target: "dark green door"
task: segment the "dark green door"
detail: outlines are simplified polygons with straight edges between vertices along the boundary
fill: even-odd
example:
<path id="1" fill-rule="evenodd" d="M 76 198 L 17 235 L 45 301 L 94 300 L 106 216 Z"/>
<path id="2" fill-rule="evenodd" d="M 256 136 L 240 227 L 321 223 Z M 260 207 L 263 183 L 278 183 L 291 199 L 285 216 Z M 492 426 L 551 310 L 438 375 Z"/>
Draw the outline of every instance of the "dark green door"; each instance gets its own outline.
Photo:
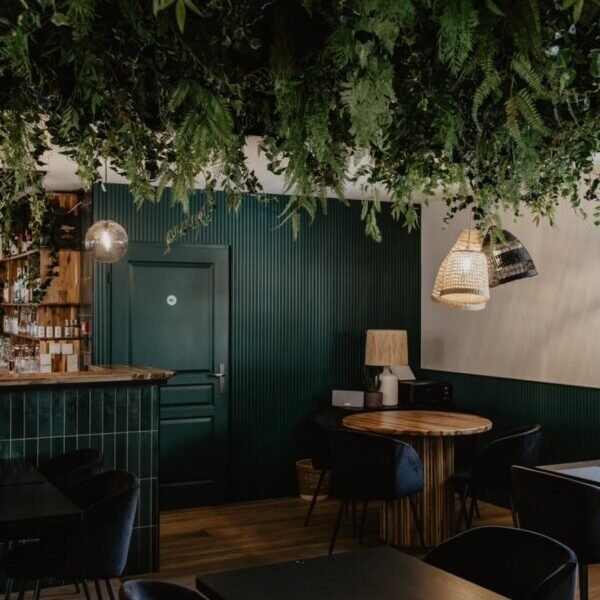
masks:
<path id="1" fill-rule="evenodd" d="M 160 409 L 160 508 L 178 508 L 215 503 L 225 499 L 226 487 L 228 436 L 229 250 L 223 247 L 180 246 L 165 255 L 164 244 L 132 243 L 124 259 L 112 267 L 112 363 L 167 368 L 177 372 L 161 390 Z"/>

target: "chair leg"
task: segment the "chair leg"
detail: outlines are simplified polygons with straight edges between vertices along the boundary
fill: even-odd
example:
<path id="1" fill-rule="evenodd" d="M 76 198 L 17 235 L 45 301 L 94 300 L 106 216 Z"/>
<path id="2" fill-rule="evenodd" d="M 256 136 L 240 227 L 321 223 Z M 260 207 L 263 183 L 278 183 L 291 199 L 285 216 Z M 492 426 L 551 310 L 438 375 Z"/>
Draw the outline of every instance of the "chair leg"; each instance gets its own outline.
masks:
<path id="1" fill-rule="evenodd" d="M 474 501 L 475 513 L 478 519 L 482 517 L 481 516 L 479 508 L 478 501 L 475 499 Z"/>
<path id="2" fill-rule="evenodd" d="M 367 515 L 368 507 L 368 501 L 364 501 L 363 506 L 361 520 L 359 536 L 359 543 L 362 544 L 363 540 L 365 524 Z"/>
<path id="3" fill-rule="evenodd" d="M 467 525 L 467 529 L 471 529 L 473 520 L 474 514 L 474 510 L 475 504 L 477 501 L 475 491 L 476 490 L 470 489 L 471 497 L 471 501 L 469 513 L 468 518 L 468 520 L 466 524 Z"/>
<path id="4" fill-rule="evenodd" d="M 115 600 L 114 592 L 113 590 L 111 581 L 108 579 L 106 579 L 105 582 L 109 598 L 109 600 Z"/>
<path id="5" fill-rule="evenodd" d="M 588 600 L 589 593 L 588 589 L 588 565 L 580 563 L 579 566 L 579 580 L 580 600 Z"/>
<path id="6" fill-rule="evenodd" d="M 357 501 L 353 499 L 352 504 L 352 533 L 353 537 L 357 537 Z"/>
<path id="7" fill-rule="evenodd" d="M 460 503 L 459 512 L 456 525 L 455 533 L 460 533 L 461 523 L 464 520 L 466 527 L 468 523 L 467 503 L 468 485 L 465 485 L 465 487 L 460 495 Z"/>
<path id="8" fill-rule="evenodd" d="M 27 581 L 23 580 L 21 582 L 20 592 L 19 590 L 18 600 L 24 600 L 26 584 L 26 582 Z"/>
<path id="9" fill-rule="evenodd" d="M 13 582 L 12 578 L 8 578 L 6 583 L 5 600 L 10 600 L 10 596 L 12 592 Z"/>
<path id="10" fill-rule="evenodd" d="M 514 528 L 519 528 L 519 523 L 518 514 L 515 508 L 515 507 L 513 499 L 512 494 L 509 494 L 509 501 L 511 509 L 513 524 Z"/>
<path id="11" fill-rule="evenodd" d="M 422 548 L 426 548 L 422 522 L 418 514 L 416 503 L 414 496 L 409 496 L 409 501 L 412 513 L 418 533 Z"/>
<path id="12" fill-rule="evenodd" d="M 311 501 L 308 512 L 305 519 L 304 526 L 308 526 L 308 524 L 314 510 L 315 506 L 325 475 L 325 470 L 322 470 L 318 480 L 318 482 Z"/>
<path id="13" fill-rule="evenodd" d="M 74 583 L 75 591 L 76 594 L 80 594 L 80 589 L 79 582 L 75 581 Z"/>
<path id="14" fill-rule="evenodd" d="M 36 584 L 34 594 L 34 600 L 39 600 L 41 595 L 41 581 L 38 579 L 36 582 Z"/>
<path id="15" fill-rule="evenodd" d="M 333 551 L 338 533 L 342 517 L 344 513 L 344 509 L 348 507 L 348 500 L 342 499 L 339 507 L 335 523 L 332 537 L 329 550 L 329 555 L 333 554 Z"/>
<path id="16" fill-rule="evenodd" d="M 91 596 L 90 593 L 89 588 L 86 581 L 85 580 L 81 580 L 82 588 L 83 586 L 84 593 L 86 600 L 91 600 Z"/>
<path id="17" fill-rule="evenodd" d="M 103 596 L 99 581 L 98 579 L 94 580 L 95 589 L 96 589 L 97 600 L 103 600 Z"/>

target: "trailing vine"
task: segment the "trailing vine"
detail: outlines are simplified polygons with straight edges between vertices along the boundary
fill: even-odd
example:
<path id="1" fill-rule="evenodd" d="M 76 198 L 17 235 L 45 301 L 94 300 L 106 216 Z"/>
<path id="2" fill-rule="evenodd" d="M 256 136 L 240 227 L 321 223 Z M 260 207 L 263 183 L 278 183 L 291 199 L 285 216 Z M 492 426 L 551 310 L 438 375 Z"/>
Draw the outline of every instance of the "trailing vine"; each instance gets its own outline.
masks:
<path id="1" fill-rule="evenodd" d="M 585 202 L 594 202 L 596 221 L 600 223 L 600 202 L 593 158 L 600 150 L 600 0 L 444 0 L 163 0 L 124 2 L 113 0 L 5 0 L 0 8 L 0 162 L 11 172 L 18 190 L 35 189 L 39 195 L 44 152 L 53 145 L 75 160 L 85 190 L 96 180 L 102 156 L 128 177 L 136 203 L 158 200 L 167 185 L 172 187 L 172 200 L 188 211 L 190 193 L 200 176 L 209 194 L 207 203 L 172 231 L 171 242 L 190 229 L 208 225 L 216 209 L 210 195 L 217 187 L 225 189 L 230 210 L 239 210 L 244 191 L 264 201 L 259 182 L 245 161 L 244 146 L 248 135 L 261 135 L 261 148 L 272 172 L 285 174 L 290 198 L 280 218 L 298 234 L 303 217 L 314 219 L 332 195 L 343 201 L 345 184 L 352 181 L 364 188 L 363 220 L 367 234 L 379 240 L 378 215 L 386 209 L 409 229 L 418 226 L 417 194 L 430 195 L 441 186 L 451 216 L 467 206 L 488 221 L 502 209 L 553 221 L 557 203 L 567 201 L 581 214 L 587 213 Z M 380 203 L 377 190 L 383 188 L 391 195 L 392 204 Z"/>

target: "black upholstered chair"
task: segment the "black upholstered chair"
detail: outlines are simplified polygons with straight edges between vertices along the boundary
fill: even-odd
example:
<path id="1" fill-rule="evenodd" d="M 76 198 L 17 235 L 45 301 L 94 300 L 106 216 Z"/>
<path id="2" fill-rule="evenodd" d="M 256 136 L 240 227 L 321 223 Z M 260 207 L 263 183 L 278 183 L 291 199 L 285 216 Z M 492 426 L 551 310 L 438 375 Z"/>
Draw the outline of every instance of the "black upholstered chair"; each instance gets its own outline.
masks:
<path id="1" fill-rule="evenodd" d="M 588 564 L 600 563 L 600 487 L 558 474 L 545 471 L 518 467 L 512 467 L 512 475 L 514 500 L 521 527 L 542 533 L 558 540 L 573 549 L 577 556 L 579 565 L 580 600 L 588 600 Z"/>
<path id="2" fill-rule="evenodd" d="M 573 600 L 575 596 L 577 565 L 577 558 L 571 549 L 557 541 L 535 532 L 505 527 L 480 527 L 463 532 L 446 541 L 426 555 L 425 562 L 514 600 Z"/>
<path id="3" fill-rule="evenodd" d="M 105 580 L 108 596 L 112 600 L 114 596 L 109 579 L 121 576 L 125 569 L 138 501 L 139 486 L 135 475 L 128 472 L 108 471 L 85 480 L 69 489 L 69 496 L 83 511 L 83 518 L 80 524 L 65 533 L 61 539 L 43 539 L 38 542 L 18 547 L 10 551 L 2 561 L 2 568 L 11 581 L 19 580 L 24 584 L 28 581 L 36 581 L 35 599 L 40 597 L 40 580 L 50 577 L 81 583 L 88 599 L 90 595 L 86 580 L 94 581 L 98 598 L 102 598 L 100 581 Z"/>
<path id="4" fill-rule="evenodd" d="M 309 442 L 310 456 L 314 469 L 321 471 L 318 482 L 311 501 L 305 520 L 304 525 L 308 525 L 312 514 L 325 477 L 327 472 L 331 471 L 332 465 L 332 452 L 331 448 L 333 431 L 341 426 L 343 417 L 348 414 L 342 410 L 333 408 L 333 409 L 315 412 L 309 416 Z"/>
<path id="5" fill-rule="evenodd" d="M 513 522 L 517 526 L 517 519 L 512 502 L 511 483 L 511 466 L 516 465 L 531 467 L 536 465 L 541 445 L 542 429 L 540 425 L 521 427 L 514 429 L 486 445 L 482 450 L 477 453 L 469 471 L 457 472 L 454 477 L 455 488 L 460 497 L 460 512 L 457 524 L 457 531 L 463 518 L 467 527 L 471 528 L 473 513 L 478 499 L 513 511 Z M 471 498 L 470 510 L 467 512 L 467 500 Z"/>
<path id="6" fill-rule="evenodd" d="M 119 600 L 198 600 L 202 597 L 193 590 L 170 583 L 158 581 L 135 580 L 123 583 L 120 590 L 119 595 Z"/>
<path id="7" fill-rule="evenodd" d="M 101 472 L 103 463 L 103 453 L 98 449 L 80 449 L 61 455 L 55 457 L 41 464 L 38 469 L 51 483 L 63 490 L 66 490 L 76 484 L 88 478 Z"/>
<path id="8" fill-rule="evenodd" d="M 343 512 L 350 501 L 363 501 L 363 507 L 360 532 L 361 541 L 369 501 L 396 501 L 408 497 L 417 529 L 423 546 L 424 542 L 422 525 L 414 500 L 414 495 L 422 491 L 424 486 L 423 466 L 417 453 L 411 446 L 392 437 L 340 429 L 333 432 L 332 441 L 332 489 L 341 499 L 330 546 L 329 553 L 333 551 Z"/>

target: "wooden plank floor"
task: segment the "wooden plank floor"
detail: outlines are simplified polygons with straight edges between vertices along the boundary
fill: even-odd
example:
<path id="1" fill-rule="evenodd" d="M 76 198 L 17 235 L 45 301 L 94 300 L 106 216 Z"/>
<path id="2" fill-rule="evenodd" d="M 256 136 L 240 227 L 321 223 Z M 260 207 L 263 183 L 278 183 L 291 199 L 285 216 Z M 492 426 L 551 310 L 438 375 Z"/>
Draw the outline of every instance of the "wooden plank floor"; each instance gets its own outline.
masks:
<path id="1" fill-rule="evenodd" d="M 162 513 L 161 522 L 161 572 L 154 577 L 193 587 L 195 576 L 200 574 L 324 555 L 327 551 L 337 505 L 333 500 L 318 503 L 309 527 L 302 527 L 308 503 L 294 497 Z M 510 512 L 488 505 L 482 505 L 482 518 L 475 525 L 511 525 Z M 375 504 L 369 512 L 363 547 L 379 545 L 378 532 L 378 510 Z M 352 536 L 351 520 L 349 516 L 343 523 L 335 552 L 359 549 L 359 544 Z M 600 566 L 590 567 L 590 599 L 600 600 Z M 54 599 L 75 599 L 80 597 L 69 587 L 44 591 L 41 598 Z"/>

